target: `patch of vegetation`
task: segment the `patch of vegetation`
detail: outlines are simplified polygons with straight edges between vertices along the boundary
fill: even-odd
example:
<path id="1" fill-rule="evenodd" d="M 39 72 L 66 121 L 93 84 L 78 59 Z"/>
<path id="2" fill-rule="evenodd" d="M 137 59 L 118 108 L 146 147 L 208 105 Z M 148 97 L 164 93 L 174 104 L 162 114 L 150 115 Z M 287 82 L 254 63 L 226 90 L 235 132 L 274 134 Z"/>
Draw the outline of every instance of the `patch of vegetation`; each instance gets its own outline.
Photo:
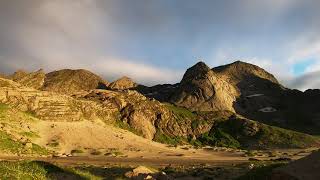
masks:
<path id="1" fill-rule="evenodd" d="M 178 107 L 174 105 L 167 103 L 165 103 L 165 106 L 177 116 L 178 120 L 191 119 L 196 119 L 197 117 L 197 115 L 192 112 L 191 111 L 187 109 L 182 107 Z"/>
<path id="2" fill-rule="evenodd" d="M 71 149 L 71 154 L 79 154 L 84 153 L 84 151 L 80 149 L 73 149 L 72 151 Z"/>
<path id="3" fill-rule="evenodd" d="M 172 145 L 176 146 L 180 144 L 184 144 L 182 143 L 186 141 L 186 140 L 180 137 L 171 137 L 165 134 L 159 130 L 158 129 L 155 135 L 154 134 L 154 138 L 153 140 L 160 143 Z"/>
<path id="4" fill-rule="evenodd" d="M 283 162 L 279 162 L 281 163 L 274 163 L 267 165 L 254 165 L 258 167 L 255 167 L 244 175 L 237 178 L 235 179 L 238 180 L 269 180 L 272 172 L 274 169 L 285 165 L 287 163 Z"/>
<path id="5" fill-rule="evenodd" d="M 21 161 L 15 162 L 1 161 L 0 164 L 0 175 L 1 179 L 57 179 L 57 177 L 67 177 L 70 179 L 103 179 L 99 177 L 92 174 L 87 171 L 71 168 L 62 168 L 52 164 L 46 162 L 36 161 Z"/>
<path id="6" fill-rule="evenodd" d="M 58 140 L 50 140 L 52 141 L 48 143 L 47 146 L 54 148 L 59 146 L 59 144 Z"/>
<path id="7" fill-rule="evenodd" d="M 319 139 L 313 136 L 297 132 L 263 124 L 244 119 L 235 118 L 224 121 L 217 122 L 213 129 L 211 129 L 209 133 L 204 134 L 198 138 L 204 145 L 209 145 L 229 147 L 235 148 L 254 149 L 279 148 L 304 148 L 313 146 L 319 144 Z"/>
<path id="8" fill-rule="evenodd" d="M 210 130 L 210 132 L 202 134 L 198 139 L 202 144 L 203 145 L 217 146 L 235 148 L 240 148 L 240 146 L 241 146 L 239 142 L 229 134 L 223 131 L 222 129 L 218 128 L 216 129 L 214 129 Z"/>
<path id="9" fill-rule="evenodd" d="M 14 141 L 10 136 L 10 135 L 3 131 L 0 131 L 0 151 L 4 152 L 19 153 L 24 149 L 24 145 L 20 142 L 18 141 Z"/>
<path id="10" fill-rule="evenodd" d="M 197 120 L 193 120 L 191 124 L 192 129 L 194 130 L 198 128 L 201 123 L 201 121 Z"/>
<path id="11" fill-rule="evenodd" d="M 24 114 L 30 117 L 35 118 L 36 117 L 36 113 L 33 111 L 25 111 Z"/>
<path id="12" fill-rule="evenodd" d="M 2 113 L 9 109 L 9 106 L 5 104 L 1 103 L 0 104 L 0 113 Z"/>
<path id="13" fill-rule="evenodd" d="M 130 131 L 131 132 L 139 136 L 142 136 L 142 132 L 138 131 L 130 126 L 129 124 L 120 120 L 116 120 L 114 125 L 119 128 Z"/>
<path id="14" fill-rule="evenodd" d="M 31 138 L 40 138 L 40 137 L 36 132 L 30 131 L 26 131 L 18 133 L 23 136 L 25 136 Z"/>
<path id="15" fill-rule="evenodd" d="M 40 155 L 48 155 L 49 154 L 48 150 L 43 147 L 40 146 L 36 144 L 32 143 L 31 151 L 33 154 Z"/>
<path id="16" fill-rule="evenodd" d="M 12 153 L 27 154 L 46 155 L 48 154 L 48 151 L 44 148 L 38 145 L 31 143 L 32 146 L 30 147 L 25 146 L 22 142 L 13 140 L 10 135 L 5 132 L 1 131 L 0 132 L 0 150 L 1 152 Z"/>
<path id="17" fill-rule="evenodd" d="M 313 136 L 297 132 L 290 130 L 288 130 L 277 127 L 266 125 L 262 125 L 259 132 L 259 133 L 254 137 L 257 138 L 258 144 L 260 144 L 263 146 L 269 147 L 286 148 L 306 148 L 319 143 L 319 139 Z"/>

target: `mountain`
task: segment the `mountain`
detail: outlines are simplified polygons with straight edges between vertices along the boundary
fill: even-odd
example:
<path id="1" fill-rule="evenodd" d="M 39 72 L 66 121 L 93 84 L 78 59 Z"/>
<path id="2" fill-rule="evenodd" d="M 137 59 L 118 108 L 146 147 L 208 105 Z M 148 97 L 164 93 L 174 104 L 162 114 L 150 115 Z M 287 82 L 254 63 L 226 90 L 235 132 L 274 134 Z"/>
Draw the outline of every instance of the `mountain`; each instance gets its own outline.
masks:
<path id="1" fill-rule="evenodd" d="M 320 106 L 320 90 L 310 90 L 303 92 L 286 88 L 271 74 L 265 70 L 255 65 L 239 61 L 210 69 L 205 63 L 199 62 L 187 70 L 180 83 L 172 85 L 168 84 L 141 88 L 137 90 L 148 97 L 157 99 L 162 102 L 166 102 L 195 111 L 218 111 L 227 110 L 238 114 L 246 118 L 261 122 L 267 124 L 307 133 L 319 134 L 320 130 L 320 114 L 316 107 Z"/>
<path id="2" fill-rule="evenodd" d="M 192 110 L 205 111 L 212 111 L 225 110 L 234 111 L 232 104 L 235 100 L 236 94 L 234 87 L 229 85 L 227 82 L 222 79 L 219 79 L 213 71 L 203 62 L 199 62 L 187 70 L 178 86 L 170 99 L 170 102 L 178 106 L 185 107 Z"/>
<path id="3" fill-rule="evenodd" d="M 57 71 L 56 71 L 46 74 L 44 85 L 43 84 L 42 90 L 49 91 L 57 92 L 65 94 L 70 94 L 77 93 L 80 91 L 88 91 L 94 89 L 101 88 L 105 89 L 108 84 L 108 82 L 102 79 L 102 78 L 95 74 L 89 71 L 80 69 L 78 70 L 65 69 Z"/>
<path id="4" fill-rule="evenodd" d="M 106 89 L 109 83 L 97 75 L 89 71 L 80 69 L 78 70 L 65 69 L 57 71 L 51 72 L 47 74 L 41 69 L 34 72 L 28 72 L 21 70 L 17 71 L 13 74 L 9 76 L 9 80 L 10 79 L 23 85 L 29 87 L 36 89 L 41 90 L 56 92 L 69 95 L 71 94 L 78 93 L 84 91 L 88 91 L 94 89 Z"/>
<path id="5" fill-rule="evenodd" d="M 4 109 L 13 108 L 11 111 L 1 111 L 2 115 L 0 117 L 6 117 L 6 122 L 12 122 L 9 120 L 16 116 L 8 115 L 9 112 L 21 111 L 21 117 L 24 113 L 38 119 L 37 122 L 47 124 L 58 123 L 77 124 L 88 121 L 107 125 L 111 125 L 129 130 L 148 139 L 168 144 L 192 144 L 196 145 L 225 146 L 229 147 L 254 149 L 269 148 L 287 148 L 291 147 L 298 148 L 314 146 L 318 146 L 318 139 L 308 135 L 270 126 L 241 117 L 230 111 L 200 112 L 193 112 L 185 108 L 179 107 L 172 104 L 162 103 L 154 99 L 148 98 L 134 90 L 107 90 L 95 89 L 87 92 L 81 90 L 75 95 L 62 94 L 50 91 L 39 90 L 25 86 L 13 81 L 0 78 L 0 104 Z M 45 142 L 50 144 L 52 139 L 41 139 L 42 146 Z M 100 136 L 96 136 L 90 141 L 96 141 Z M 68 150 L 73 150 L 66 144 L 60 144 L 64 146 L 68 146 Z M 38 126 L 34 126 L 32 130 L 38 130 Z M 9 130 L 4 133 L 9 133 L 14 132 Z M 62 138 L 61 143 L 66 142 Z M 81 136 L 86 136 L 85 132 Z"/>
<path id="6" fill-rule="evenodd" d="M 137 87 L 138 85 L 138 84 L 134 82 L 131 78 L 125 76 L 113 82 L 108 85 L 108 88 L 112 89 L 117 90 L 132 89 Z"/>

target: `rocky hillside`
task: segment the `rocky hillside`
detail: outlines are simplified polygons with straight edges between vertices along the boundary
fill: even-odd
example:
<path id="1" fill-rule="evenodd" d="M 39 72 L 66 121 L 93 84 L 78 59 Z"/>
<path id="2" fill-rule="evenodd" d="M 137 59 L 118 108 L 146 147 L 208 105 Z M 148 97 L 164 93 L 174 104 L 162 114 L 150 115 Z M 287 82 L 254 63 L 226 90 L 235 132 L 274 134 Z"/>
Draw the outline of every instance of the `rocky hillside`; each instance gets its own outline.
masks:
<path id="1" fill-rule="evenodd" d="M 241 62 L 237 62 L 227 65 L 211 69 L 204 62 L 199 62 L 187 70 L 180 83 L 160 85 L 149 87 L 138 85 L 129 78 L 125 77 L 109 84 L 98 76 L 86 70 L 64 70 L 56 71 L 46 74 L 42 70 L 31 73 L 20 71 L 11 76 L 11 80 L 0 78 L 0 103 L 10 106 L 24 112 L 30 113 L 42 121 L 63 122 L 98 121 L 129 130 L 148 139 L 164 143 L 173 144 L 189 143 L 198 146 L 206 145 L 215 146 L 223 146 L 252 149 L 301 147 L 318 146 L 318 139 L 308 135 L 290 130 L 297 130 L 310 133 L 308 129 L 316 132 L 320 126 L 318 119 L 317 103 L 311 103 L 314 99 L 319 98 L 319 92 L 315 90 L 303 92 L 288 89 L 281 86 L 275 78 L 264 70 L 256 66 Z M 306 114 L 307 109 L 311 112 Z M 286 130 L 278 127 L 290 129 Z"/>
<path id="2" fill-rule="evenodd" d="M 190 143 L 196 145 L 210 145 L 247 148 L 286 147 L 305 147 L 317 145 L 317 140 L 303 134 L 297 134 L 280 129 L 272 128 L 266 128 L 266 125 L 245 119 L 238 118 L 232 120 L 235 116 L 233 112 L 229 111 L 203 112 L 192 112 L 188 109 L 175 106 L 171 104 L 163 104 L 156 100 L 148 98 L 133 90 L 93 90 L 70 96 L 48 91 L 41 91 L 21 85 L 10 80 L 0 78 L 0 103 L 8 105 L 21 111 L 31 114 L 43 121 L 60 122 L 78 122 L 86 120 L 93 121 L 101 121 L 105 123 L 129 130 L 148 139 L 152 139 L 159 142 L 173 144 Z M 231 131 L 227 127 L 238 127 L 238 131 Z M 303 139 L 302 143 L 298 144 L 292 143 L 298 139 Z M 280 136 L 285 137 L 276 142 L 273 140 Z M 268 139 L 270 133 L 275 135 Z M 227 125 L 229 121 L 234 123 Z M 253 142 L 254 146 L 248 142 Z M 288 138 L 294 135 L 294 138 Z"/>
<path id="3" fill-rule="evenodd" d="M 20 83 L 24 85 L 32 88 L 39 89 L 43 87 L 44 83 L 45 76 L 45 72 L 42 69 L 38 70 L 39 71 L 29 73 L 21 70 L 14 73 L 13 75 L 9 76 L 9 78 L 16 82 Z"/>
<path id="4" fill-rule="evenodd" d="M 108 88 L 115 90 L 116 90 L 133 89 L 137 87 L 138 85 L 138 84 L 134 82 L 131 78 L 125 76 L 113 82 L 108 85 Z"/>
<path id="5" fill-rule="evenodd" d="M 181 82 L 173 85 L 168 84 L 164 85 L 158 85 L 151 87 L 142 87 L 137 90 L 147 96 L 158 100 L 162 102 L 168 102 L 193 111 L 218 111 L 227 110 L 241 115 L 246 118 L 272 125 L 307 133 L 319 134 L 320 130 L 320 115 L 316 107 L 320 106 L 320 90 L 310 90 L 303 92 L 286 88 L 280 84 L 274 76 L 263 69 L 254 65 L 239 61 L 210 69 L 207 65 L 202 62 L 197 63 L 186 71 Z"/>
<path id="6" fill-rule="evenodd" d="M 40 90 L 50 91 L 59 93 L 69 95 L 77 93 L 80 93 L 84 91 L 88 91 L 94 89 L 106 89 L 109 83 L 97 75 L 89 71 L 80 69 L 76 70 L 65 69 L 57 71 L 51 72 L 47 74 L 41 69 L 31 73 L 24 71 L 20 70 L 9 76 L 10 79 L 23 85 L 29 87 Z"/>
<path id="7" fill-rule="evenodd" d="M 108 82 L 104 80 L 100 77 L 97 75 L 92 73 L 92 72 L 85 70 L 75 70 L 65 69 L 63 70 L 56 71 L 46 74 L 46 76 L 44 85 L 42 88 L 43 90 L 56 92 L 65 94 L 69 94 L 78 93 L 82 91 L 88 91 L 94 89 L 101 88 L 105 89 L 108 84 Z"/>

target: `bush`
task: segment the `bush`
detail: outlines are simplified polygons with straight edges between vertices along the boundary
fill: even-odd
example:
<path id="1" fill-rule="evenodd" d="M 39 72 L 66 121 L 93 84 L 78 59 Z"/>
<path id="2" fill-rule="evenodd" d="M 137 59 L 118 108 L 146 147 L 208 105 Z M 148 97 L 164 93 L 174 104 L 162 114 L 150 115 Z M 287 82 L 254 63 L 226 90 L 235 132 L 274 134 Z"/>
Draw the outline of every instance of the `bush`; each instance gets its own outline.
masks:
<path id="1" fill-rule="evenodd" d="M 198 139 L 203 145 L 219 146 L 226 147 L 234 148 L 238 148 L 241 146 L 240 143 L 229 134 L 223 131 L 222 129 L 218 128 L 216 130 L 212 129 L 209 133 L 205 133 L 201 135 Z"/>

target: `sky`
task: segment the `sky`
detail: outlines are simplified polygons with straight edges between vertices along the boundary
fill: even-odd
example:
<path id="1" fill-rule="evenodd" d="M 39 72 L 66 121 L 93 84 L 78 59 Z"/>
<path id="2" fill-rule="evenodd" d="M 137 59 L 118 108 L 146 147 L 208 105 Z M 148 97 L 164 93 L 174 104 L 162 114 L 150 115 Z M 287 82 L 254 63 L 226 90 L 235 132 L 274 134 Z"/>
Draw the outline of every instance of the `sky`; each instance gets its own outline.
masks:
<path id="1" fill-rule="evenodd" d="M 255 64 L 265 69 L 276 76 L 285 86 L 302 90 L 310 88 L 320 88 L 320 10 L 320 1 L 314 0 L 208 0 L 72 0 L 0 0 L 0 72 L 9 74 L 18 69 L 33 71 L 41 68 L 48 72 L 54 70 L 65 68 L 76 69 L 87 69 L 94 72 L 111 81 L 127 75 L 139 83 L 150 85 L 161 83 L 175 83 L 180 81 L 186 69 L 201 60 L 211 67 L 225 64 L 240 60 Z"/>

